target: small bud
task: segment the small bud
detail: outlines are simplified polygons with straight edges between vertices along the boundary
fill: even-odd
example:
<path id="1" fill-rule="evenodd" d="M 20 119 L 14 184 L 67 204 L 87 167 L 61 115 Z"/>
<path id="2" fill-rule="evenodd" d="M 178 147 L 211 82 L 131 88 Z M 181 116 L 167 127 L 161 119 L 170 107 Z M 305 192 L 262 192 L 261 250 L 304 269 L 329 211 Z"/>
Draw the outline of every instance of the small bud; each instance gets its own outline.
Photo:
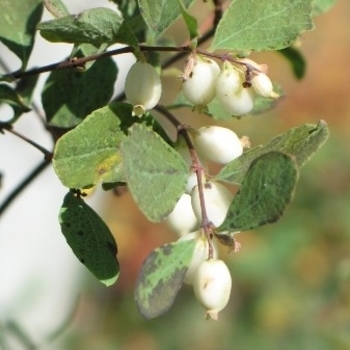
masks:
<path id="1" fill-rule="evenodd" d="M 142 115 L 147 110 L 154 108 L 160 100 L 162 89 L 160 78 L 154 67 L 150 64 L 145 62 L 137 61 L 130 69 L 127 75 L 125 83 L 125 92 L 127 100 L 134 106 L 133 113 L 138 116 Z"/>
<path id="2" fill-rule="evenodd" d="M 216 126 L 208 126 L 206 127 L 202 127 L 198 129 L 194 136 L 194 145 L 197 151 L 202 158 L 208 161 L 212 161 L 221 164 L 226 164 L 239 157 L 243 152 L 243 144 L 234 131 L 227 128 Z"/>
<path id="3" fill-rule="evenodd" d="M 221 260 L 210 259 L 201 263 L 195 274 L 193 283 L 194 293 L 197 299 L 207 311 L 206 316 L 216 320 L 218 319 L 218 314 L 227 304 L 230 297 L 232 285 L 232 278 L 229 270 L 226 264 Z"/>
<path id="4" fill-rule="evenodd" d="M 197 226 L 198 222 L 196 217 L 194 214 L 191 203 L 191 196 L 188 194 L 183 194 L 178 201 L 173 210 L 165 220 L 168 225 L 176 232 L 181 236 L 185 235 L 189 233 Z"/>
<path id="5" fill-rule="evenodd" d="M 204 57 L 197 56 L 192 71 L 187 78 L 183 83 L 183 93 L 186 99 L 194 105 L 200 108 L 207 105 L 215 97 L 216 89 L 216 81 L 218 76 L 220 72 L 220 68 L 214 60 Z"/>
<path id="6" fill-rule="evenodd" d="M 252 76 L 251 83 L 253 88 L 257 94 L 258 95 L 264 97 L 271 97 L 273 92 L 273 87 L 272 83 L 270 79 L 266 74 L 262 73 L 259 73 Z"/>
<path id="7" fill-rule="evenodd" d="M 215 227 L 219 227 L 223 223 L 230 205 L 234 197 L 232 193 L 223 185 L 219 183 L 215 182 L 207 182 L 204 187 L 203 190 L 206 212 L 209 220 L 212 222 Z M 191 200 L 193 211 L 199 222 L 203 221 L 202 220 L 202 213 L 199 196 L 199 189 L 197 185 L 192 189 L 191 196 Z"/>
<path id="8" fill-rule="evenodd" d="M 187 234 L 181 237 L 178 241 L 182 241 L 195 239 L 197 240 L 192 258 L 187 271 L 184 278 L 184 283 L 191 285 L 193 284 L 194 276 L 200 264 L 209 258 L 209 244 L 206 236 L 199 231 L 198 231 Z M 213 249 L 213 258 L 218 259 L 218 245 L 217 241 L 214 237 L 211 242 Z"/>

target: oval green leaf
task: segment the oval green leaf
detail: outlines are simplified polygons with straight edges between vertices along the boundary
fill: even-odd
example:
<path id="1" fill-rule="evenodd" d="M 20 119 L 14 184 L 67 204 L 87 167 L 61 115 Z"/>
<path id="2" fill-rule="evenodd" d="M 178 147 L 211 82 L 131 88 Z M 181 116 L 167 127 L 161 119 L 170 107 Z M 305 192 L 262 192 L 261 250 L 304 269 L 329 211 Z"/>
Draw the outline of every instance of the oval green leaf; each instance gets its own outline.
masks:
<path id="1" fill-rule="evenodd" d="M 248 170 L 242 184 L 229 209 L 224 222 L 218 229 L 218 231 L 227 231 L 232 232 L 248 230 L 270 223 L 277 221 L 284 211 L 286 207 L 291 201 L 296 183 L 298 178 L 298 170 L 297 165 L 291 156 L 280 152 L 272 151 L 261 156 L 253 161 Z"/>
<path id="2" fill-rule="evenodd" d="M 87 117 L 84 122 L 74 129 L 62 136 L 56 144 L 53 159 L 53 165 L 56 173 L 63 185 L 72 188 L 85 188 L 96 184 L 101 181 L 106 183 L 124 181 L 124 176 L 121 167 L 121 158 L 119 148 L 120 143 L 125 136 L 120 129 L 120 123 L 118 115 L 129 111 L 131 116 L 131 106 L 123 103 L 115 103 L 97 110 Z"/>
<path id="3" fill-rule="evenodd" d="M 311 124 L 307 124 L 291 129 L 287 132 L 277 136 L 265 145 L 256 147 L 246 152 L 240 157 L 224 166 L 215 178 L 218 181 L 224 181 L 237 184 L 242 183 L 245 175 L 252 162 L 257 158 L 266 153 L 272 151 L 280 151 L 289 154 L 293 156 L 299 168 L 300 168 L 310 159 L 312 155 L 316 153 L 321 146 L 325 143 L 329 136 L 329 131 L 326 123 L 322 119 L 317 125 Z"/>
<path id="4" fill-rule="evenodd" d="M 177 295 L 181 288 L 184 277 L 192 258 L 195 246 L 195 240 L 186 240 L 188 241 L 176 242 L 163 245 L 154 250 L 145 260 L 141 268 L 136 285 L 135 296 L 139 311 L 145 318 L 149 319 L 157 317 L 165 313 L 172 305 Z"/>
<path id="5" fill-rule="evenodd" d="M 59 222 L 63 233 L 69 245 L 81 263 L 83 263 L 104 285 L 109 286 L 115 283 L 119 275 L 119 264 L 117 258 L 117 245 L 114 238 L 106 224 L 103 221 L 80 197 L 72 192 L 69 192 L 65 197 L 59 213 Z"/>
<path id="6" fill-rule="evenodd" d="M 236 0 L 231 2 L 230 6 L 225 12 L 218 26 L 211 46 L 211 50 L 217 50 L 222 49 L 238 51 L 253 51 L 276 50 L 288 47 L 304 31 L 313 29 L 313 24 L 311 15 L 312 9 L 312 0 Z"/>
<path id="7" fill-rule="evenodd" d="M 22 60 L 22 69 L 26 68 L 29 58 L 33 48 L 37 24 L 38 24 L 41 18 L 43 10 L 43 5 L 42 0 L 11 0 L 1 2 L 0 21 L 0 41 L 5 45 L 16 55 Z"/>
<path id="8" fill-rule="evenodd" d="M 65 70 L 57 70 L 51 73 L 45 84 L 42 94 L 42 101 L 46 116 L 47 121 L 49 125 L 64 128 L 71 128 L 81 123 L 84 118 L 93 111 L 107 104 L 110 100 L 114 91 L 114 84 L 117 77 L 117 68 L 113 60 L 107 57 L 98 60 L 87 70 L 82 72 L 73 69 Z"/>
<path id="9" fill-rule="evenodd" d="M 177 201 L 184 192 L 188 176 L 188 167 L 180 154 L 167 144 L 159 135 L 140 124 L 136 124 L 131 128 L 128 137 L 121 143 L 121 149 L 123 164 L 129 190 L 140 208 L 149 220 L 156 222 L 164 220 L 168 214 L 172 211 Z"/>
<path id="10" fill-rule="evenodd" d="M 156 38 L 160 35 L 182 14 L 180 5 L 179 5 L 178 1 L 156 0 L 158 1 L 150 0 L 138 0 L 140 12 L 145 22 Z M 183 0 L 182 2 L 184 7 L 187 8 L 191 6 L 196 0 Z"/>

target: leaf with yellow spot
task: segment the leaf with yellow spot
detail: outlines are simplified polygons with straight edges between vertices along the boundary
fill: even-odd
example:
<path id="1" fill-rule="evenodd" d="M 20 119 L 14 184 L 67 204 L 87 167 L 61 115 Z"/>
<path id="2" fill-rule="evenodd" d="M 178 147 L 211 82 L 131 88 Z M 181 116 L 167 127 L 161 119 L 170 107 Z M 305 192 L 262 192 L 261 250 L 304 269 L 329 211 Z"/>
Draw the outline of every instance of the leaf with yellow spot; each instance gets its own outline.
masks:
<path id="1" fill-rule="evenodd" d="M 100 182 L 120 182 L 125 181 L 121 165 L 121 155 L 119 149 L 120 142 L 124 139 L 125 134 L 121 131 L 119 113 L 128 113 L 128 109 L 125 108 L 125 104 L 115 103 L 94 111 L 78 126 L 61 137 L 58 141 L 55 148 L 53 160 L 54 169 L 62 184 L 70 188 L 85 188 L 90 187 Z"/>

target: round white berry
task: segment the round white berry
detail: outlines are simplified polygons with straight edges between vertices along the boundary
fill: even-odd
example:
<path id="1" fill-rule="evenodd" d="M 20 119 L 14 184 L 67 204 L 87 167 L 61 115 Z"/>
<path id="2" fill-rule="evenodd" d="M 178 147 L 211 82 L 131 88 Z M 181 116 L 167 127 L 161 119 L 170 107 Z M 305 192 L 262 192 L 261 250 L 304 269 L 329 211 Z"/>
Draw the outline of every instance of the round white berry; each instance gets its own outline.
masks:
<path id="1" fill-rule="evenodd" d="M 215 227 L 219 227 L 223 223 L 230 205 L 234 197 L 232 193 L 223 185 L 219 183 L 215 182 L 207 182 L 204 186 L 203 190 L 206 212 L 209 220 L 212 222 Z M 199 189 L 197 185 L 192 189 L 191 196 L 191 200 L 193 211 L 199 222 L 203 221 L 202 220 L 202 213 L 199 196 Z"/>
<path id="2" fill-rule="evenodd" d="M 216 91 L 216 81 L 218 76 L 220 72 L 220 68 L 214 60 L 204 57 L 197 56 L 191 73 L 188 78 L 184 81 L 182 86 L 184 97 L 190 102 L 194 105 L 201 107 L 207 105 L 215 97 Z"/>
<path id="3" fill-rule="evenodd" d="M 243 145 L 241 141 L 238 137 L 235 132 L 227 128 L 216 126 L 206 126 L 198 129 L 194 135 L 194 147 L 202 158 L 208 161 L 213 161 L 220 164 L 226 164 L 240 156 L 243 152 Z"/>
<path id="4" fill-rule="evenodd" d="M 270 79 L 266 74 L 262 73 L 258 73 L 258 74 L 252 76 L 251 83 L 253 88 L 257 95 L 264 97 L 271 97 L 273 92 L 273 85 Z"/>
<path id="5" fill-rule="evenodd" d="M 193 211 L 191 201 L 191 195 L 184 193 L 180 198 L 175 206 L 173 210 L 168 216 L 165 221 L 171 228 L 181 236 L 189 233 L 197 226 L 198 222 L 196 217 Z"/>
<path id="6" fill-rule="evenodd" d="M 142 115 L 147 110 L 151 109 L 156 106 L 160 99 L 162 90 L 161 81 L 159 76 L 154 67 L 150 64 L 145 62 L 137 61 L 130 69 L 127 75 L 125 83 L 125 94 L 128 101 L 134 106 L 133 113 L 137 115 Z"/>
<path id="7" fill-rule="evenodd" d="M 194 276 L 193 286 L 194 288 L 194 293 L 197 299 L 200 303 L 207 311 L 207 316 L 211 317 L 212 319 L 217 320 L 219 311 L 221 311 L 227 304 L 230 297 L 232 285 L 232 278 L 229 270 L 226 264 L 221 260 L 210 259 L 201 263 Z"/>
<path id="8" fill-rule="evenodd" d="M 224 67 L 217 80 L 216 89 L 216 97 L 219 102 L 224 109 L 229 113 L 233 115 L 240 116 L 244 115 L 248 113 L 253 109 L 254 105 L 254 95 L 250 88 L 244 88 L 242 84 L 244 83 L 244 77 L 243 73 L 231 64 L 225 64 Z"/>
<path id="9" fill-rule="evenodd" d="M 184 278 L 184 283 L 191 285 L 193 282 L 195 273 L 201 263 L 209 258 L 209 244 L 207 239 L 205 235 L 199 231 L 195 231 L 197 232 L 192 232 L 188 234 L 181 237 L 178 241 L 182 241 L 195 239 L 196 243 L 193 255 L 187 271 Z M 213 248 L 213 258 L 218 259 L 218 245 L 217 241 L 214 237 L 211 241 L 211 244 Z"/>

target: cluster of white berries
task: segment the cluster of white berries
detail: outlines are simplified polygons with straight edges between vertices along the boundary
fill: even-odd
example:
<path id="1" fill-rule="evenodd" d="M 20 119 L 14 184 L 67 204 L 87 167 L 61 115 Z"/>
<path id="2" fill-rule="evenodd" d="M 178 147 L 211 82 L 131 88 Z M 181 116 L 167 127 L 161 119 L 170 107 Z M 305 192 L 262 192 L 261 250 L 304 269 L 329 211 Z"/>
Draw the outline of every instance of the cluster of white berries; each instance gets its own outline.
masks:
<path id="1" fill-rule="evenodd" d="M 194 239 L 196 243 L 192 259 L 184 279 L 185 283 L 192 285 L 197 299 L 207 310 L 207 316 L 217 320 L 219 310 L 223 309 L 228 303 L 231 290 L 232 281 L 230 273 L 225 263 L 219 259 L 218 248 L 218 240 L 213 236 L 208 242 L 208 237 L 198 228 L 203 218 L 202 207 L 200 199 L 200 191 L 197 181 L 196 173 L 191 168 L 192 160 L 188 148 L 181 145 L 178 150 L 188 164 L 190 171 L 185 193 L 181 196 L 174 209 L 167 218 L 166 221 L 171 228 L 180 235 L 179 241 Z M 223 165 L 228 163 L 239 157 L 243 152 L 243 148 L 249 146 L 249 141 L 247 137 L 239 138 L 232 130 L 217 126 L 200 127 L 193 132 L 193 144 L 202 162 L 211 161 Z M 207 218 L 215 227 L 219 227 L 224 221 L 234 196 L 229 189 L 222 184 L 214 181 L 207 181 L 203 173 L 203 188 L 201 189 L 204 201 Z"/>
<path id="2" fill-rule="evenodd" d="M 245 65 L 250 67 L 251 77 L 247 83 L 246 75 L 246 71 L 226 60 L 223 65 L 222 70 L 216 62 L 209 58 L 196 55 L 191 55 L 188 60 L 185 68 L 185 72 L 182 77 L 183 83 L 183 93 L 186 99 L 194 105 L 199 111 L 215 98 L 219 101 L 224 110 L 232 115 L 241 116 L 251 112 L 254 106 L 254 100 L 256 95 L 268 98 L 276 98 L 279 96 L 273 90 L 273 86 L 271 81 L 265 73 L 267 69 L 265 65 L 260 65 L 253 61 L 248 59 L 239 60 Z"/>
<path id="3" fill-rule="evenodd" d="M 185 192 L 178 201 L 175 207 L 166 220 L 169 226 L 180 235 L 179 241 L 188 240 L 196 240 L 193 256 L 185 276 L 184 282 L 193 286 L 195 296 L 205 309 L 207 316 L 213 319 L 217 319 L 219 313 L 228 303 L 231 291 L 232 281 L 231 275 L 225 263 L 219 259 L 218 239 L 212 234 L 208 235 L 201 226 L 203 219 L 203 207 L 200 197 L 204 200 L 207 218 L 214 227 L 219 227 L 224 221 L 233 198 L 233 194 L 223 185 L 217 182 L 207 180 L 203 171 L 202 177 L 203 187 L 199 189 L 196 172 L 192 168 L 192 159 L 187 147 L 180 146 L 177 150 L 183 157 L 189 168 L 189 175 Z M 234 115 L 243 115 L 250 112 L 253 108 L 255 95 L 274 98 L 272 83 L 265 73 L 263 68 L 252 61 L 246 60 L 246 65 L 250 65 L 252 74 L 250 82 L 252 88 L 245 87 L 246 77 L 244 71 L 227 61 L 224 62 L 222 70 L 214 60 L 205 57 L 191 55 L 183 76 L 183 94 L 195 106 L 200 109 L 216 98 L 225 110 Z M 244 147 L 250 147 L 248 137 L 239 138 L 232 130 L 217 126 L 207 126 L 192 131 L 193 145 L 202 163 L 213 162 L 224 165 L 234 160 L 242 155 Z M 147 110 L 154 108 L 159 101 L 162 91 L 160 77 L 153 66 L 138 60 L 130 69 L 125 82 L 125 91 L 127 99 L 133 106 L 133 114 L 139 116 Z"/>

